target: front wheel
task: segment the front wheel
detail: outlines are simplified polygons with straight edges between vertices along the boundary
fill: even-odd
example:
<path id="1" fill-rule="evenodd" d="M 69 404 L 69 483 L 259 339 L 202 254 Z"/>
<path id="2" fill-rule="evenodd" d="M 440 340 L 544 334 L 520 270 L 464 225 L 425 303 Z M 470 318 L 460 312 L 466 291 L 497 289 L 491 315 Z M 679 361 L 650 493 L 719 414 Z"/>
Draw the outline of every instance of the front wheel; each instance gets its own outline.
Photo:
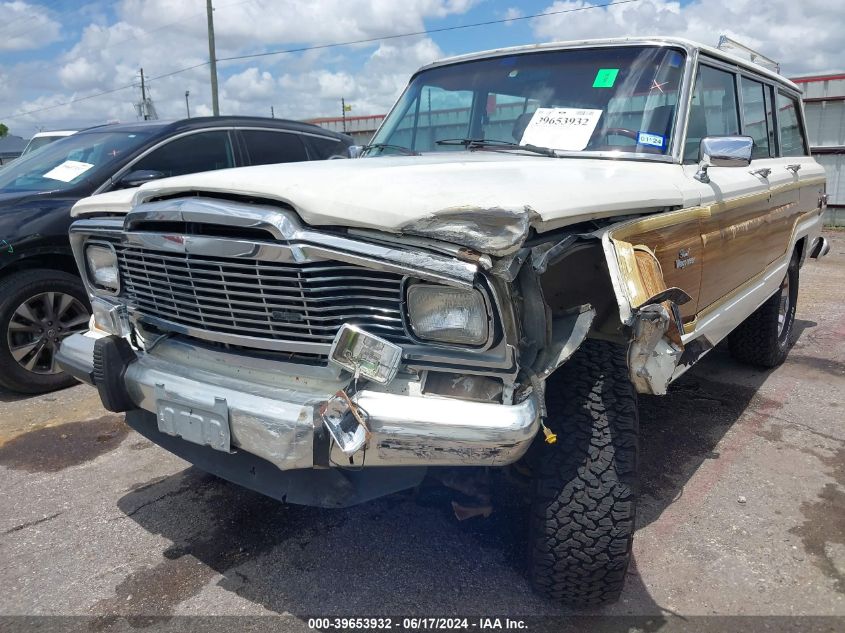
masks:
<path id="1" fill-rule="evenodd" d="M 59 368 L 55 361 L 56 353 L 62 340 L 71 334 L 87 329 L 90 313 L 86 293 L 79 279 L 65 272 L 45 269 L 36 269 L 12 274 L 0 284 L 0 386 L 16 392 L 29 393 L 42 393 L 73 385 L 75 380 Z"/>
<path id="2" fill-rule="evenodd" d="M 625 348 L 607 342 L 590 340 L 584 343 L 568 362 L 559 369 L 547 386 L 548 425 L 558 437 L 556 444 L 542 446 L 534 466 L 534 486 L 530 520 L 530 580 L 536 591 L 554 600 L 578 606 L 598 605 L 619 599 L 631 554 L 638 486 L 638 417 L 636 392 L 628 377 Z"/>
<path id="3" fill-rule="evenodd" d="M 799 284 L 799 269 L 797 255 L 791 260 L 786 274 L 777 292 L 764 303 L 730 334 L 728 340 L 730 352 L 734 358 L 745 363 L 767 368 L 776 367 L 784 361 L 789 351 L 790 339 L 796 312 Z"/>

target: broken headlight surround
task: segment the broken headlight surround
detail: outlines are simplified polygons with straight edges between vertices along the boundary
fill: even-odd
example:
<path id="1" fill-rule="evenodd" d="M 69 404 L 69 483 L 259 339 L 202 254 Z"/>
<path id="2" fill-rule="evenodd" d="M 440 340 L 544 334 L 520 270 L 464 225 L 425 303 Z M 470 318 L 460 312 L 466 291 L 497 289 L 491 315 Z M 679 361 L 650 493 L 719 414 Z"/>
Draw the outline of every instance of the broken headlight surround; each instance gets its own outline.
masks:
<path id="1" fill-rule="evenodd" d="M 106 242 L 87 242 L 84 248 L 84 253 L 88 279 L 92 287 L 98 291 L 112 295 L 117 295 L 120 291 L 120 280 L 117 255 L 113 246 Z"/>
<path id="2" fill-rule="evenodd" d="M 407 285 L 406 296 L 407 316 L 410 329 L 416 337 L 422 340 L 448 344 L 478 347 L 486 343 L 490 336 L 490 325 L 486 301 L 483 294 L 477 289 L 466 289 L 423 283 Z"/>

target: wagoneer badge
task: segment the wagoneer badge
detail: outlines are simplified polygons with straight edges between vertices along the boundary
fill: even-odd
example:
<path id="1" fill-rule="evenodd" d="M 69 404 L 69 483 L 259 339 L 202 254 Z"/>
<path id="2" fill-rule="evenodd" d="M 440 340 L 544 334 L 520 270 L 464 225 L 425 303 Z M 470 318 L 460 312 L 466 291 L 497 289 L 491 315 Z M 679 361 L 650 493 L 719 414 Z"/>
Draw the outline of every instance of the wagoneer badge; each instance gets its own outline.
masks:
<path id="1" fill-rule="evenodd" d="M 690 250 L 685 248 L 680 250 L 678 254 L 678 258 L 675 262 L 675 267 L 678 269 L 682 269 L 686 267 L 695 263 L 696 259 L 695 257 L 690 257 Z"/>

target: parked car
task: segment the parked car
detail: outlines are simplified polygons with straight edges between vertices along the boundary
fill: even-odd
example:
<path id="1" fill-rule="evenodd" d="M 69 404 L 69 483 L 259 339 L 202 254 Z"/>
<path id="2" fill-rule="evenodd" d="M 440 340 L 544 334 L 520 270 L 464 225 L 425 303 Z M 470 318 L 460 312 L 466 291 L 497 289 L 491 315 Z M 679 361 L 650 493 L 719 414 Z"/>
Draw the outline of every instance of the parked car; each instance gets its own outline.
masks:
<path id="1" fill-rule="evenodd" d="M 20 156 L 24 156 L 31 152 L 36 150 L 62 138 L 75 134 L 78 130 L 56 130 L 58 131 L 41 132 L 34 134 L 32 138 L 29 141 Z"/>
<path id="2" fill-rule="evenodd" d="M 0 172 L 0 386 L 14 391 L 36 393 L 67 386 L 75 381 L 55 364 L 55 349 L 68 334 L 87 329 L 90 307 L 73 259 L 68 238 L 72 205 L 81 198 L 102 192 L 114 192 L 162 177 L 248 165 L 310 160 L 346 156 L 352 139 L 312 125 L 277 119 L 242 117 L 216 117 L 167 122 L 160 121 L 99 126 L 76 133 L 25 156 Z"/>
<path id="3" fill-rule="evenodd" d="M 533 479 L 528 521 L 529 578 L 537 591 L 558 601 L 593 605 L 618 598 L 631 554 L 638 489 L 638 393 L 659 394 L 725 337 L 736 359 L 767 368 L 782 362 L 789 349 L 802 263 L 829 250 L 820 230 L 825 198 L 825 172 L 809 154 L 799 90 L 792 82 L 751 62 L 687 40 L 630 38 L 503 49 L 448 59 L 418 70 L 360 160 L 259 167 L 169 179 L 142 186 L 126 218 L 80 220 L 70 229 L 74 252 L 94 307 L 94 328 L 66 339 L 58 361 L 78 378 L 96 386 L 106 408 L 122 412 L 137 432 L 207 471 L 286 502 L 328 507 L 349 505 L 417 485 L 430 466 L 519 467 Z"/>

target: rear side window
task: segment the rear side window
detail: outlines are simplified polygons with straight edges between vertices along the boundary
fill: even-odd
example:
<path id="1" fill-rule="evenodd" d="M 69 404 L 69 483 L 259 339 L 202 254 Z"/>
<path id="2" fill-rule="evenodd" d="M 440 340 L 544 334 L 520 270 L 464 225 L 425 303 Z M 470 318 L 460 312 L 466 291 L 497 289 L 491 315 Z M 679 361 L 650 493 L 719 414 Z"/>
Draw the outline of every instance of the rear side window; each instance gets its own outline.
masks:
<path id="1" fill-rule="evenodd" d="M 308 157 L 300 135 L 295 133 L 275 131 L 247 130 L 241 130 L 240 133 L 245 143 L 251 165 L 258 165 L 306 161 Z"/>
<path id="2" fill-rule="evenodd" d="M 767 94 L 771 89 L 760 82 L 741 76 L 742 104 L 743 133 L 752 137 L 754 144 L 752 152 L 752 159 L 763 158 L 768 158 L 775 155 L 774 150 L 774 138 L 773 117 L 770 98 L 767 99 Z"/>
<path id="3" fill-rule="evenodd" d="M 234 156 L 228 132 L 221 130 L 190 134 L 167 143 L 138 161 L 131 169 L 136 170 L 150 170 L 162 172 L 166 176 L 174 176 L 198 172 L 235 167 Z"/>
<path id="4" fill-rule="evenodd" d="M 800 124 L 797 100 L 778 92 L 777 97 L 778 123 L 780 134 L 782 156 L 801 156 L 806 155 L 806 145 L 803 131 Z"/>
<path id="5" fill-rule="evenodd" d="M 684 155 L 684 161 L 693 162 L 698 160 L 700 141 L 706 136 L 739 135 L 738 105 L 734 74 L 703 65 L 699 68 L 690 109 Z"/>
<path id="6" fill-rule="evenodd" d="M 308 136 L 307 140 L 310 144 L 315 156 L 321 159 L 327 159 L 334 156 L 348 157 L 348 154 L 345 143 L 337 139 L 328 138 L 324 137 Z"/>

